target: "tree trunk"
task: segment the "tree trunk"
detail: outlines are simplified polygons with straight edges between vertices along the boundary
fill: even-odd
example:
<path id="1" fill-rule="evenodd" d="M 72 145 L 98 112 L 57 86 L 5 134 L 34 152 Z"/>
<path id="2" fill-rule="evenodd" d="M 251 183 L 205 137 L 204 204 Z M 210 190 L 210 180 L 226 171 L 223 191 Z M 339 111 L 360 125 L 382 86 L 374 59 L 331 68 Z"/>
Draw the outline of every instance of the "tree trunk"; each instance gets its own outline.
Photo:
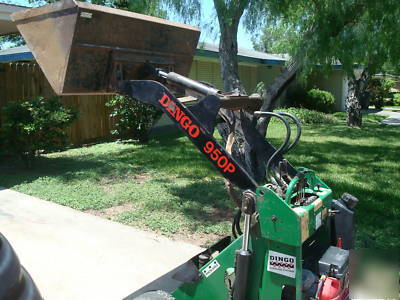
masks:
<path id="1" fill-rule="evenodd" d="M 355 87 L 354 89 L 355 84 L 351 83 L 350 82 L 354 80 L 350 80 L 349 82 L 349 90 L 348 95 L 346 99 L 347 121 L 347 125 L 351 127 L 361 127 L 362 125 L 362 121 L 361 106 L 359 101 L 355 95 Z"/>
<path id="2" fill-rule="evenodd" d="M 237 35 L 239 20 L 233 20 L 231 24 L 226 24 L 220 25 L 221 31 L 220 41 L 219 46 L 219 52 L 221 64 L 221 73 L 225 91 L 236 91 L 242 94 L 245 94 L 245 90 L 243 86 L 239 77 L 238 64 L 237 54 L 238 52 Z"/>
<path id="3" fill-rule="evenodd" d="M 300 64 L 296 61 L 294 61 L 289 64 L 281 74 L 277 76 L 274 80 L 268 87 L 264 95 L 263 103 L 259 111 L 272 111 L 275 104 L 277 100 L 282 93 L 289 84 L 294 80 Z M 259 118 L 257 125 L 257 129 L 262 136 L 265 136 L 269 122 L 269 118 Z"/>
<path id="4" fill-rule="evenodd" d="M 347 125 L 351 127 L 361 127 L 362 125 L 361 101 L 362 97 L 364 97 L 368 83 L 369 75 L 368 69 L 366 68 L 362 71 L 361 77 L 357 79 L 355 74 L 353 73 L 349 80 L 348 87 L 348 94 L 346 100 L 347 121 Z"/>
<path id="5" fill-rule="evenodd" d="M 226 123 L 217 125 L 219 132 L 226 142 L 226 148 L 231 154 L 247 171 L 257 182 L 264 182 L 266 173 L 265 167 L 265 153 L 259 153 L 260 149 L 254 143 L 254 138 L 264 138 L 268 121 L 264 119 L 261 120 L 254 118 L 252 113 L 244 110 L 236 111 L 221 109 L 220 114 Z M 246 6 L 246 1 L 241 1 L 235 9 L 224 2 L 220 0 L 214 0 L 214 4 L 217 12 L 221 33 L 219 46 L 219 50 L 221 66 L 221 73 L 225 91 L 229 92 L 233 91 L 242 94 L 246 93 L 239 76 L 237 55 L 238 51 L 237 34 L 240 19 Z M 285 88 L 294 78 L 298 68 L 298 63 L 294 62 L 288 66 L 284 72 L 276 78 L 266 91 L 264 100 L 261 110 L 266 111 L 270 111 Z M 237 204 L 238 200 L 232 184 L 225 182 L 228 193 Z M 257 135 L 260 132 L 262 136 Z"/>

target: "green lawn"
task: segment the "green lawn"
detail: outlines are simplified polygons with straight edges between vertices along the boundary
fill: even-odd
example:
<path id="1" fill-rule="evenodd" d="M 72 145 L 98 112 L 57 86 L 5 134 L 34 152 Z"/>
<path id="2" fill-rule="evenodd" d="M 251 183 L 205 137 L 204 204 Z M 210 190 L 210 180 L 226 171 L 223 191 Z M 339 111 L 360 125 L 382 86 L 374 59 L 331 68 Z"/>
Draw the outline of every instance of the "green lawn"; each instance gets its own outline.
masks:
<path id="1" fill-rule="evenodd" d="M 380 122 L 390 116 L 386 115 L 371 114 L 363 113 L 362 120 L 363 120 L 363 124 L 374 123 L 380 123 Z M 337 119 L 342 121 L 346 121 L 347 115 L 347 113 L 345 112 L 336 112 L 332 114 L 337 118 Z"/>
<path id="2" fill-rule="evenodd" d="M 208 237 L 229 233 L 231 215 L 233 206 L 227 198 L 221 178 L 206 160 L 185 137 L 174 133 L 162 136 L 157 136 L 147 145 L 116 142 L 106 143 L 45 155 L 39 159 L 34 170 L 13 167 L 3 162 L 0 166 L 0 185 L 22 192 L 138 227 L 183 239 L 189 239 L 198 243 L 207 243 Z M 305 166 L 314 170 L 334 191 L 336 198 L 344 192 L 350 192 L 360 199 L 357 215 L 358 246 L 375 247 L 400 246 L 399 228 L 400 178 L 400 128 L 368 123 L 361 129 L 347 128 L 344 124 L 330 125 L 305 125 L 299 146 L 286 156 L 295 166 Z M 279 142 L 278 138 L 282 131 L 279 125 L 273 124 L 270 134 L 274 142 Z"/>

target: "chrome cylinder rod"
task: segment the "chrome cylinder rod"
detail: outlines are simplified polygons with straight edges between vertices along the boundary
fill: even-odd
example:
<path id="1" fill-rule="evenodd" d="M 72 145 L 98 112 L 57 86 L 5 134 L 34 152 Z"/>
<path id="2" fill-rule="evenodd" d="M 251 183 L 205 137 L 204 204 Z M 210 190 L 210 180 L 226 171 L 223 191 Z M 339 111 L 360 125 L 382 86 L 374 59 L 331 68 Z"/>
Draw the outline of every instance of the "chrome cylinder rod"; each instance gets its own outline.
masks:
<path id="1" fill-rule="evenodd" d="M 244 217 L 244 227 L 242 245 L 242 250 L 247 251 L 248 251 L 249 245 L 250 226 L 251 224 L 251 215 L 249 214 L 245 214 Z"/>

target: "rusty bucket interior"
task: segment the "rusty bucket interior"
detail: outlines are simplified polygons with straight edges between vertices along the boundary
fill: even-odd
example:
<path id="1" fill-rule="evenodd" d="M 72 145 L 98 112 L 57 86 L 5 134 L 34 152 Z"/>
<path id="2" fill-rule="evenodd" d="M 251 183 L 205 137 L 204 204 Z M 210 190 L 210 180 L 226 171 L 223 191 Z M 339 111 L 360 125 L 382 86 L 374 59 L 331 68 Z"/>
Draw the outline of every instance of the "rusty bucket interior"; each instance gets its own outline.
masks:
<path id="1" fill-rule="evenodd" d="M 56 2 L 45 6 L 17 12 L 13 14 L 12 18 L 55 92 L 60 95 L 77 94 L 105 94 L 114 93 L 120 80 L 143 79 L 143 70 L 146 63 L 187 76 L 189 72 L 200 33 L 199 29 L 192 26 L 135 13 L 87 3 L 70 0 Z"/>

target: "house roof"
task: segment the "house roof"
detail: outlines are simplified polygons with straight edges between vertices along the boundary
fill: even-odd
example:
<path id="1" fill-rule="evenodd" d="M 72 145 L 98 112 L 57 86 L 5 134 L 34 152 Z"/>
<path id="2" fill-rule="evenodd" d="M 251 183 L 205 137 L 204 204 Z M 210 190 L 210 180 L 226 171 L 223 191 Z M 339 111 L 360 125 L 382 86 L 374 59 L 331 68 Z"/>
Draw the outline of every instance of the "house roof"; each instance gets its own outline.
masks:
<path id="1" fill-rule="evenodd" d="M 2 3 L 0 3 L 0 36 L 14 33 L 18 33 L 18 31 L 14 23 L 11 21 L 10 16 L 13 13 L 20 10 L 26 9 L 27 7 L 17 5 Z"/>
<path id="2" fill-rule="evenodd" d="M 0 51 L 0 62 L 9 62 L 14 61 L 29 60 L 33 60 L 34 58 L 30 50 L 27 45 L 23 45 L 23 46 L 16 47 L 3 50 Z"/>
<path id="3" fill-rule="evenodd" d="M 265 53 L 253 50 L 240 48 L 238 52 L 239 61 L 243 62 L 247 62 L 270 65 L 283 65 L 288 59 L 288 57 L 272 54 Z M 34 58 L 28 46 L 22 46 L 11 48 L 3 50 L 0 50 L 0 62 L 7 62 L 25 60 L 33 60 Z M 205 43 L 199 43 L 195 55 L 199 56 L 215 58 L 219 58 L 218 50 L 218 46 L 216 45 Z"/>
<path id="4" fill-rule="evenodd" d="M 286 55 L 282 55 L 266 53 L 254 50 L 242 48 L 238 48 L 238 55 L 239 61 L 270 65 L 283 65 L 290 58 Z M 196 56 L 202 56 L 219 58 L 219 49 L 218 45 L 207 43 L 199 43 L 196 52 Z"/>

